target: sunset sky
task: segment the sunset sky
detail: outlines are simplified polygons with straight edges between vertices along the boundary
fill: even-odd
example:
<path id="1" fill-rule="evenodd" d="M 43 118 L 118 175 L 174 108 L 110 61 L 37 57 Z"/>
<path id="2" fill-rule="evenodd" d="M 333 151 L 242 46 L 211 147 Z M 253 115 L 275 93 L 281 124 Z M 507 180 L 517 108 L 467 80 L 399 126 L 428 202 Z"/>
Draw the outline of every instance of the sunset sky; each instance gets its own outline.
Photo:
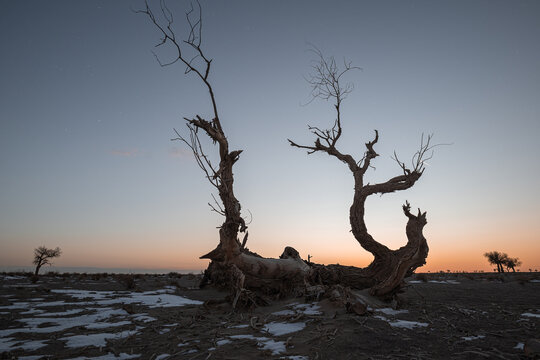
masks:
<path id="1" fill-rule="evenodd" d="M 288 146 L 287 137 L 308 145 L 313 139 L 306 126 L 331 127 L 335 117 L 331 102 L 310 100 L 306 79 L 314 55 L 308 51 L 310 43 L 341 62 L 344 57 L 363 69 L 347 78 L 356 87 L 342 105 L 344 134 L 338 148 L 360 159 L 376 128 L 380 134 L 376 158 L 365 180 L 378 183 L 401 173 L 399 167 L 390 157 L 395 149 L 402 159 L 409 159 L 418 147 L 422 133 L 434 135 L 434 142 L 453 144 L 437 148 L 422 177 L 411 190 L 369 198 L 366 206 L 368 230 L 377 240 L 394 249 L 404 245 L 406 218 L 400 209 L 405 200 L 427 212 L 428 223 L 423 231 L 431 250 L 422 271 L 491 269 L 482 254 L 495 249 L 523 260 L 522 271 L 540 267 L 540 1 L 528 1 L 235 1 L 203 1 L 203 50 L 214 60 L 211 76 L 223 125 L 232 148 L 245 150 L 235 168 L 236 194 L 246 214 L 252 212 L 248 248 L 266 257 L 278 257 L 286 245 L 296 248 L 305 259 L 309 253 L 315 262 L 365 266 L 372 260 L 351 235 L 348 215 L 353 193 L 353 179 L 346 165 L 324 154 L 313 154 Z M 36 246 L 61 247 L 64 254 L 54 263 L 59 266 L 147 269 L 201 270 L 209 262 L 197 258 L 217 246 L 220 217 L 209 209 L 212 189 L 183 143 L 171 141 L 174 127 L 185 134 L 184 116 L 211 116 L 209 96 L 199 81 L 180 66 L 160 67 L 151 53 L 160 37 L 147 18 L 131 10 L 141 8 L 142 1 L 4 1 L 0 15 L 0 266 L 29 266 Z M 168 1 L 175 15 L 177 36 L 186 35 L 184 14 L 190 3 Z M 215 149 L 207 143 L 207 152 L 215 156 Z M 158 53 L 166 60 L 169 52 Z"/>

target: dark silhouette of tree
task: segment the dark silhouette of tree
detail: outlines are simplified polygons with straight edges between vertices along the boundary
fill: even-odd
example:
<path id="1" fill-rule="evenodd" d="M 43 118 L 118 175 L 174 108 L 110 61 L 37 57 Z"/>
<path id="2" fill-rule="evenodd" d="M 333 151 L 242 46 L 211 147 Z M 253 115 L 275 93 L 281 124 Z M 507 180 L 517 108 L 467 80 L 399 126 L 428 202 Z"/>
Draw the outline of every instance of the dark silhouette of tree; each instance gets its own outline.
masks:
<path id="1" fill-rule="evenodd" d="M 34 276 L 38 276 L 39 271 L 42 266 L 47 265 L 52 265 L 52 259 L 61 256 L 61 250 L 58 246 L 54 249 L 49 249 L 44 246 L 40 246 L 34 250 L 34 257 L 33 264 L 36 265 L 35 272 Z"/>
<path id="2" fill-rule="evenodd" d="M 282 282 L 302 282 L 310 268 L 300 257 L 297 251 L 287 247 L 279 259 L 265 259 L 251 252 L 245 247 L 248 237 L 248 227 L 240 212 L 242 208 L 234 192 L 234 183 L 233 166 L 239 160 L 242 150 L 231 150 L 218 110 L 215 92 L 211 82 L 211 72 L 213 61 L 202 48 L 202 34 L 203 26 L 201 5 L 197 2 L 196 8 L 191 7 L 185 17 L 189 28 L 187 38 L 183 39 L 178 38 L 173 29 L 174 18 L 171 12 L 164 2 L 160 0 L 157 12 L 155 12 L 146 0 L 144 10 L 135 11 L 146 15 L 161 35 L 161 40 L 156 46 L 168 45 L 174 50 L 175 56 L 171 61 L 163 62 L 154 54 L 162 67 L 180 63 L 185 67 L 185 74 L 192 74 L 199 79 L 208 92 L 212 113 L 212 119 L 208 120 L 198 115 L 184 118 L 188 129 L 189 137 L 185 137 L 175 129 L 177 140 L 184 142 L 192 151 L 196 161 L 210 183 L 218 192 L 220 203 L 214 196 L 214 204 L 209 204 L 211 209 L 226 218 L 219 228 L 219 244 L 215 249 L 200 257 L 212 260 L 205 274 L 205 279 L 235 289 L 234 307 L 241 295 L 250 296 L 244 287 L 256 287 L 270 289 L 274 287 L 281 288 Z M 202 133 L 209 137 L 218 148 L 219 162 L 216 166 L 212 163 L 198 136 Z M 242 241 L 238 239 L 239 232 L 244 234 Z"/>
<path id="3" fill-rule="evenodd" d="M 300 145 L 289 139 L 291 146 L 307 150 L 308 154 L 319 152 L 325 153 L 343 162 L 352 174 L 354 181 L 354 194 L 349 216 L 353 235 L 363 248 L 373 254 L 374 260 L 366 269 L 333 268 L 341 276 L 346 272 L 349 279 L 349 284 L 356 287 L 370 287 L 372 294 L 382 296 L 394 293 L 401 285 L 405 276 L 413 273 L 416 268 L 424 264 L 428 253 L 428 246 L 421 229 L 426 225 L 426 213 L 419 210 L 416 216 L 410 212 L 411 207 L 407 201 L 403 208 L 405 216 L 409 219 L 406 228 L 408 240 L 406 245 L 397 250 L 392 250 L 375 240 L 368 232 L 364 219 L 366 198 L 375 194 L 381 195 L 410 188 L 418 181 L 425 169 L 425 162 L 432 157 L 434 145 L 431 144 L 432 136 L 422 137 L 419 150 L 413 155 L 411 167 L 400 161 L 395 151 L 393 158 L 398 164 L 402 173 L 382 183 L 369 184 L 365 180 L 366 173 L 372 166 L 371 162 L 379 155 L 375 150 L 375 146 L 379 139 L 379 134 L 376 129 L 374 139 L 365 144 L 366 149 L 362 158 L 358 160 L 351 155 L 342 152 L 338 149 L 337 144 L 343 133 L 341 110 L 343 102 L 353 89 L 352 84 L 344 84 L 343 80 L 347 73 L 358 68 L 345 60 L 341 69 L 333 57 L 325 58 L 320 50 L 312 48 L 317 57 L 311 76 L 307 80 L 311 87 L 312 102 L 316 98 L 332 101 L 336 114 L 333 126 L 329 129 L 322 129 L 318 127 L 307 126 L 315 137 L 314 145 Z M 324 274 L 328 269 L 320 269 Z"/>
<path id="4" fill-rule="evenodd" d="M 225 286 L 233 290 L 233 308 L 239 301 L 243 306 L 255 303 L 260 299 L 253 291 L 283 295 L 294 293 L 320 293 L 319 286 L 338 284 L 359 288 L 371 288 L 371 293 L 381 297 L 393 295 L 402 285 L 404 276 L 411 273 L 425 262 L 428 250 L 426 241 L 422 234 L 422 229 L 426 223 L 426 213 L 419 210 L 417 215 L 412 215 L 408 201 L 402 208 L 409 220 L 406 230 L 409 241 L 406 246 L 394 251 L 375 241 L 367 232 L 364 222 L 364 202 L 369 195 L 387 193 L 411 187 L 423 173 L 425 161 L 431 157 L 431 136 L 422 139 L 420 148 L 415 155 L 410 169 L 393 154 L 403 173 L 383 183 L 377 184 L 364 184 L 363 177 L 376 153 L 374 147 L 379 138 L 376 130 L 374 140 L 366 144 L 367 151 L 359 163 L 352 156 L 339 152 L 335 146 L 342 132 L 340 107 L 343 100 L 352 89 L 352 85 L 341 86 L 341 77 L 354 68 L 348 63 L 342 71 L 338 70 L 335 61 L 327 62 L 322 58 L 314 76 L 310 81 L 313 87 L 313 98 L 334 99 L 338 117 L 332 130 L 310 128 L 317 138 L 314 146 L 301 146 L 291 141 L 291 145 L 308 149 L 312 153 L 318 151 L 326 152 L 347 164 L 353 173 L 356 183 L 354 200 L 350 215 L 354 235 L 363 247 L 374 254 L 376 260 L 366 269 L 336 265 L 324 266 L 305 262 L 294 248 L 286 247 L 279 259 L 262 257 L 245 248 L 248 237 L 247 224 L 241 213 L 242 208 L 234 193 L 233 165 L 239 160 L 242 150 L 231 150 L 218 110 L 217 100 L 211 80 L 211 72 L 213 61 L 202 48 L 202 19 L 200 3 L 185 14 L 189 32 L 185 39 L 179 39 L 173 30 L 173 15 L 162 0 L 154 11 L 146 0 L 144 9 L 137 12 L 145 15 L 159 32 L 161 39 L 157 46 L 169 45 L 174 51 L 174 57 L 165 63 L 154 53 L 161 67 L 181 63 L 185 68 L 185 74 L 195 75 L 207 91 L 212 112 L 212 119 L 208 120 L 198 115 L 185 118 L 189 136 L 185 136 L 175 129 L 176 139 L 183 142 L 192 150 L 197 163 L 210 183 L 218 191 L 219 201 L 214 197 L 214 203 L 210 204 L 211 210 L 223 216 L 225 220 L 219 228 L 219 242 L 216 248 L 200 258 L 211 259 L 203 281 Z M 217 148 L 219 164 L 212 163 L 200 139 L 200 134 L 207 136 Z M 244 234 L 241 242 L 238 236 Z"/>
<path id="5" fill-rule="evenodd" d="M 513 272 L 515 272 L 515 268 L 521 266 L 522 264 L 518 257 L 514 258 L 507 257 L 507 258 L 503 260 L 503 264 L 507 269 L 508 272 L 511 268 Z"/>
<path id="6" fill-rule="evenodd" d="M 490 264 L 498 266 L 497 267 L 497 272 L 502 273 L 504 273 L 504 266 L 503 266 L 505 262 L 508 258 L 508 255 L 505 253 L 501 253 L 497 251 L 490 251 L 492 252 L 488 252 L 484 253 L 484 255 L 487 259 Z"/>

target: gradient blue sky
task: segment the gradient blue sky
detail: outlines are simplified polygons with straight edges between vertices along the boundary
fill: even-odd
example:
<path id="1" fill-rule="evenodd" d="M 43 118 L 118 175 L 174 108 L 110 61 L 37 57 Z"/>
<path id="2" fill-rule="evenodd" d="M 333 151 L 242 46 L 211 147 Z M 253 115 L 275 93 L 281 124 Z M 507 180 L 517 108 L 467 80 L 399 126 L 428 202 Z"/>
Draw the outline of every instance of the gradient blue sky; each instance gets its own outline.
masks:
<path id="1" fill-rule="evenodd" d="M 302 76 L 308 75 L 313 55 L 307 51 L 309 42 L 315 44 L 326 54 L 349 59 L 364 70 L 350 74 L 356 89 L 343 104 L 344 135 L 339 148 L 360 158 L 375 128 L 380 132 L 376 170 L 368 173 L 368 182 L 381 181 L 400 173 L 390 156 L 395 149 L 405 159 L 417 149 L 422 133 L 435 133 L 435 141 L 454 144 L 438 148 L 423 177 L 413 189 L 367 200 L 367 225 L 375 238 L 395 249 L 405 243 L 405 219 L 400 206 L 406 199 L 429 213 L 425 234 L 431 249 L 425 271 L 490 269 L 482 255 L 485 251 L 500 250 L 523 259 L 523 269 L 540 268 L 540 160 L 540 1 L 430 1 L 204 1 L 203 48 L 214 61 L 211 77 L 226 132 L 232 148 L 245 149 L 236 167 L 236 193 L 243 206 L 253 213 L 248 246 L 264 256 L 278 257 L 285 245 L 294 246 L 305 258 L 309 252 L 317 262 L 366 266 L 372 258 L 353 239 L 347 217 L 353 191 L 352 177 L 344 164 L 323 154 L 309 155 L 287 145 L 287 137 L 306 144 L 313 141 L 305 125 L 330 126 L 334 118 L 331 104 L 320 100 L 302 107 L 309 99 L 309 88 Z M 208 93 L 193 76 L 184 76 L 182 66 L 161 68 L 150 53 L 160 36 L 145 17 L 129 10 L 143 5 L 138 1 L 67 1 L 4 1 L 0 22 L 0 266 L 30 265 L 34 246 L 62 247 L 64 253 L 56 265 L 146 268 L 203 269 L 208 262 L 197 259 L 218 243 L 217 227 L 223 220 L 208 208 L 212 190 L 183 144 L 171 141 L 174 127 L 184 131 L 183 116 L 210 116 Z M 168 1 L 176 14 L 176 33 L 186 34 L 183 13 L 190 3 Z"/>

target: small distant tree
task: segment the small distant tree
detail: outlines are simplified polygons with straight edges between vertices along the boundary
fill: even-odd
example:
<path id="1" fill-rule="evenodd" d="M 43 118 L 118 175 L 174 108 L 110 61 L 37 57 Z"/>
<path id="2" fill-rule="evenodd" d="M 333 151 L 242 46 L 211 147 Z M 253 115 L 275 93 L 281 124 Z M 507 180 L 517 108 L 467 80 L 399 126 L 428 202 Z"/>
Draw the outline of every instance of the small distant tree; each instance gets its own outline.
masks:
<path id="1" fill-rule="evenodd" d="M 503 264 L 507 269 L 507 271 L 510 271 L 511 268 L 514 273 L 516 271 L 515 268 L 521 266 L 522 264 L 522 262 L 518 259 L 520 258 L 514 258 L 506 257 L 508 258 L 504 259 Z"/>
<path id="2" fill-rule="evenodd" d="M 484 254 L 490 264 L 497 266 L 497 272 L 503 273 L 505 266 L 507 270 L 515 267 L 521 265 L 521 261 L 517 266 L 514 261 L 519 261 L 518 257 L 514 259 L 509 257 L 507 253 L 503 253 L 496 251 L 491 251 Z"/>
<path id="3" fill-rule="evenodd" d="M 58 246 L 54 249 L 49 249 L 44 246 L 40 246 L 34 250 L 34 257 L 33 264 L 36 265 L 35 274 L 33 275 L 37 276 L 41 267 L 44 265 L 52 265 L 51 259 L 61 256 L 61 250 Z"/>

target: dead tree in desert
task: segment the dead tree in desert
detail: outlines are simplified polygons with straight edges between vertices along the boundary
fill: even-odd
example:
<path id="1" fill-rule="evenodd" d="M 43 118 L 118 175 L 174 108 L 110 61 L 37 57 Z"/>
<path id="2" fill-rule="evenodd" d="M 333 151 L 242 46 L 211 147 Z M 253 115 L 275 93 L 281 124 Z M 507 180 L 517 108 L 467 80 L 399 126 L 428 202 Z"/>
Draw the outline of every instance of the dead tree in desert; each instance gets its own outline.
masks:
<path id="1" fill-rule="evenodd" d="M 40 268 L 45 265 L 52 265 L 52 259 L 61 256 L 61 250 L 58 246 L 54 249 L 50 249 L 44 246 L 40 246 L 34 250 L 34 257 L 33 264 L 36 265 L 34 276 L 37 277 L 39 273 Z"/>
<path id="2" fill-rule="evenodd" d="M 336 112 L 336 118 L 331 129 L 326 129 L 310 126 L 309 130 L 315 135 L 314 145 L 300 145 L 289 139 L 291 146 L 309 150 L 308 154 L 322 152 L 336 158 L 345 164 L 351 172 L 354 179 L 354 194 L 349 216 L 353 235 L 363 248 L 373 254 L 375 260 L 365 269 L 335 265 L 315 267 L 317 277 L 325 284 L 341 283 L 356 288 L 369 288 L 372 295 L 384 297 L 392 295 L 401 285 L 405 276 L 411 274 L 418 267 L 424 265 L 428 252 L 428 245 L 422 233 L 423 228 L 426 224 L 426 213 L 419 210 L 416 215 L 412 214 L 408 201 L 402 208 L 408 220 L 406 231 L 408 241 L 406 245 L 396 250 L 392 250 L 375 240 L 368 232 L 364 219 L 366 199 L 371 195 L 384 194 L 407 189 L 413 186 L 423 174 L 425 161 L 432 157 L 431 135 L 422 139 L 419 150 L 414 154 L 410 168 L 394 154 L 394 158 L 401 169 L 401 173 L 385 182 L 373 184 L 366 183 L 364 177 L 372 162 L 379 155 L 375 150 L 375 146 L 379 139 L 379 135 L 376 129 L 374 139 L 365 144 L 366 149 L 362 158 L 358 161 L 351 154 L 342 153 L 336 146 L 343 132 L 341 113 L 343 101 L 352 90 L 352 85 L 343 83 L 344 76 L 352 70 L 357 69 L 348 62 L 344 62 L 344 66 L 341 70 L 333 57 L 325 58 L 319 50 L 314 47 L 313 51 L 318 56 L 311 77 L 307 79 L 312 88 L 312 100 L 318 98 L 332 101 Z"/>
<path id="3" fill-rule="evenodd" d="M 279 287 L 284 283 L 289 283 L 293 280 L 302 281 L 311 268 L 300 258 L 297 251 L 291 248 L 286 248 L 280 259 L 271 259 L 263 258 L 247 250 L 246 243 L 248 236 L 247 225 L 241 214 L 241 206 L 234 192 L 234 181 L 233 166 L 239 159 L 242 150 L 231 150 L 218 111 L 216 96 L 211 81 L 212 59 L 208 57 L 201 45 L 203 27 L 200 4 L 186 13 L 186 21 L 188 25 L 188 35 L 185 40 L 179 39 L 173 30 L 173 15 L 164 3 L 160 1 L 157 17 L 149 4 L 145 2 L 146 8 L 138 12 L 146 15 L 161 35 L 161 41 L 157 46 L 168 45 L 174 49 L 175 57 L 169 62 L 163 62 L 156 56 L 161 66 L 166 66 L 178 63 L 185 65 L 185 74 L 194 74 L 207 90 L 212 110 L 212 120 L 205 119 L 198 115 L 185 119 L 189 134 L 188 139 L 175 130 L 178 137 L 174 140 L 183 141 L 192 151 L 197 163 L 204 173 L 206 178 L 217 191 L 221 202 L 215 201 L 215 205 L 209 204 L 212 210 L 226 218 L 219 229 L 219 243 L 215 249 L 200 258 L 212 260 L 206 273 L 210 280 L 227 284 L 236 289 L 236 301 L 244 288 L 261 287 Z M 219 164 L 212 164 L 200 140 L 201 133 L 209 137 L 218 148 Z M 244 233 L 242 241 L 238 239 L 239 233 Z"/>

